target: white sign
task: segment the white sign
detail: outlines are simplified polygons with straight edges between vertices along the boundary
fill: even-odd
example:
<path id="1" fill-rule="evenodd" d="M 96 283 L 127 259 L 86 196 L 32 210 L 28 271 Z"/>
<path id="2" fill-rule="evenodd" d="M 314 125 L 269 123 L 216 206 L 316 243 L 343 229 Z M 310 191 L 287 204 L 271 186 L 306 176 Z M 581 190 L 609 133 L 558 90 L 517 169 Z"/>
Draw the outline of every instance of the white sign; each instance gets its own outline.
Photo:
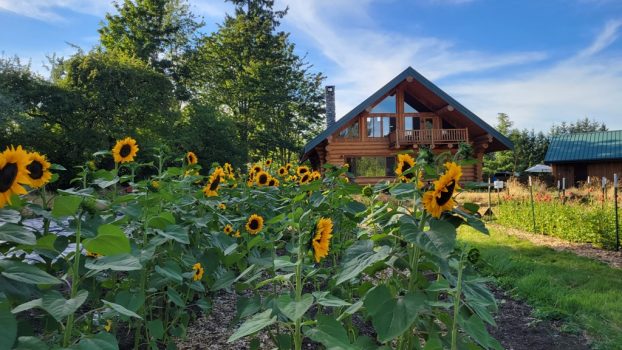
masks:
<path id="1" fill-rule="evenodd" d="M 502 181 L 497 181 L 499 180 L 495 181 L 494 182 L 494 189 L 503 189 L 504 187 L 504 182 Z"/>

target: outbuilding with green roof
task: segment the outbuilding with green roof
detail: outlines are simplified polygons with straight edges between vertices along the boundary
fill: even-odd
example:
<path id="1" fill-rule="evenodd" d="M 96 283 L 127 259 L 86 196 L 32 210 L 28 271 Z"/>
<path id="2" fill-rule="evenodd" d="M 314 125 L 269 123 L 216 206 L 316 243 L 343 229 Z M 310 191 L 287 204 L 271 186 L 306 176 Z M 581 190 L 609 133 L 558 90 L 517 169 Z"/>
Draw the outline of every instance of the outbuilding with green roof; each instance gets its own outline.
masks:
<path id="1" fill-rule="evenodd" d="M 595 181 L 605 176 L 611 182 L 615 173 L 622 175 L 622 130 L 604 131 L 564 134 L 553 137 L 545 157 L 545 163 L 551 165 L 553 175 L 559 180 L 565 178 L 567 184 L 578 185 L 591 179 Z"/>

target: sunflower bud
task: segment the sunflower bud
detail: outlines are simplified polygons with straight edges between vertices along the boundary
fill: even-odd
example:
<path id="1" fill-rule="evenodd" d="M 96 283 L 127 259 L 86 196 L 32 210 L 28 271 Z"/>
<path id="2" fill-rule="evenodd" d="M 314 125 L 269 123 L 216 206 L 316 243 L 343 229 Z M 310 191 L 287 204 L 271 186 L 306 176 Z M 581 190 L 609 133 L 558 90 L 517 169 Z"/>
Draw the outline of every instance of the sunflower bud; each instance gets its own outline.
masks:
<path id="1" fill-rule="evenodd" d="M 363 195 L 367 197 L 372 197 L 373 195 L 373 190 L 371 186 L 370 185 L 366 185 L 368 186 L 363 187 L 362 192 Z"/>

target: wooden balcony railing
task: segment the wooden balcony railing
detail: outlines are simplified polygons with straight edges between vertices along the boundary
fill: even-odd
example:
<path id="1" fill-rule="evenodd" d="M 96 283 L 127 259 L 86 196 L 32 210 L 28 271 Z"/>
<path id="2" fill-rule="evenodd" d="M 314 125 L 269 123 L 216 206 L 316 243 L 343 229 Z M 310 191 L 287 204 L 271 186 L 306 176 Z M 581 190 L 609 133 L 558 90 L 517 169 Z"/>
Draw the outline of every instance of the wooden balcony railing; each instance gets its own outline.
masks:
<path id="1" fill-rule="evenodd" d="M 424 130 L 404 130 L 390 133 L 389 136 L 390 143 L 396 147 L 417 144 L 450 144 L 464 142 L 468 142 L 468 129 L 426 129 Z"/>

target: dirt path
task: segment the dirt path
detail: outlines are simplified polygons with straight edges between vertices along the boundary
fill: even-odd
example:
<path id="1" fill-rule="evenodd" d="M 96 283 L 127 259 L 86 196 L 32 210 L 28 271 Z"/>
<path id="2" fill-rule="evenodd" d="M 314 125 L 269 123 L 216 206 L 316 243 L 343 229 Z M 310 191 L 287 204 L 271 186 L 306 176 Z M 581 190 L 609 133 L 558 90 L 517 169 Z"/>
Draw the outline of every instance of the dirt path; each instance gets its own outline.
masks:
<path id="1" fill-rule="evenodd" d="M 508 234 L 531 242 L 540 246 L 546 246 L 558 251 L 568 251 L 580 256 L 586 257 L 603 262 L 614 268 L 622 269 L 622 251 L 619 252 L 606 250 L 594 247 L 590 244 L 569 242 L 562 239 L 550 236 L 535 234 L 520 230 L 492 223 L 487 223 L 488 226 Z"/>

